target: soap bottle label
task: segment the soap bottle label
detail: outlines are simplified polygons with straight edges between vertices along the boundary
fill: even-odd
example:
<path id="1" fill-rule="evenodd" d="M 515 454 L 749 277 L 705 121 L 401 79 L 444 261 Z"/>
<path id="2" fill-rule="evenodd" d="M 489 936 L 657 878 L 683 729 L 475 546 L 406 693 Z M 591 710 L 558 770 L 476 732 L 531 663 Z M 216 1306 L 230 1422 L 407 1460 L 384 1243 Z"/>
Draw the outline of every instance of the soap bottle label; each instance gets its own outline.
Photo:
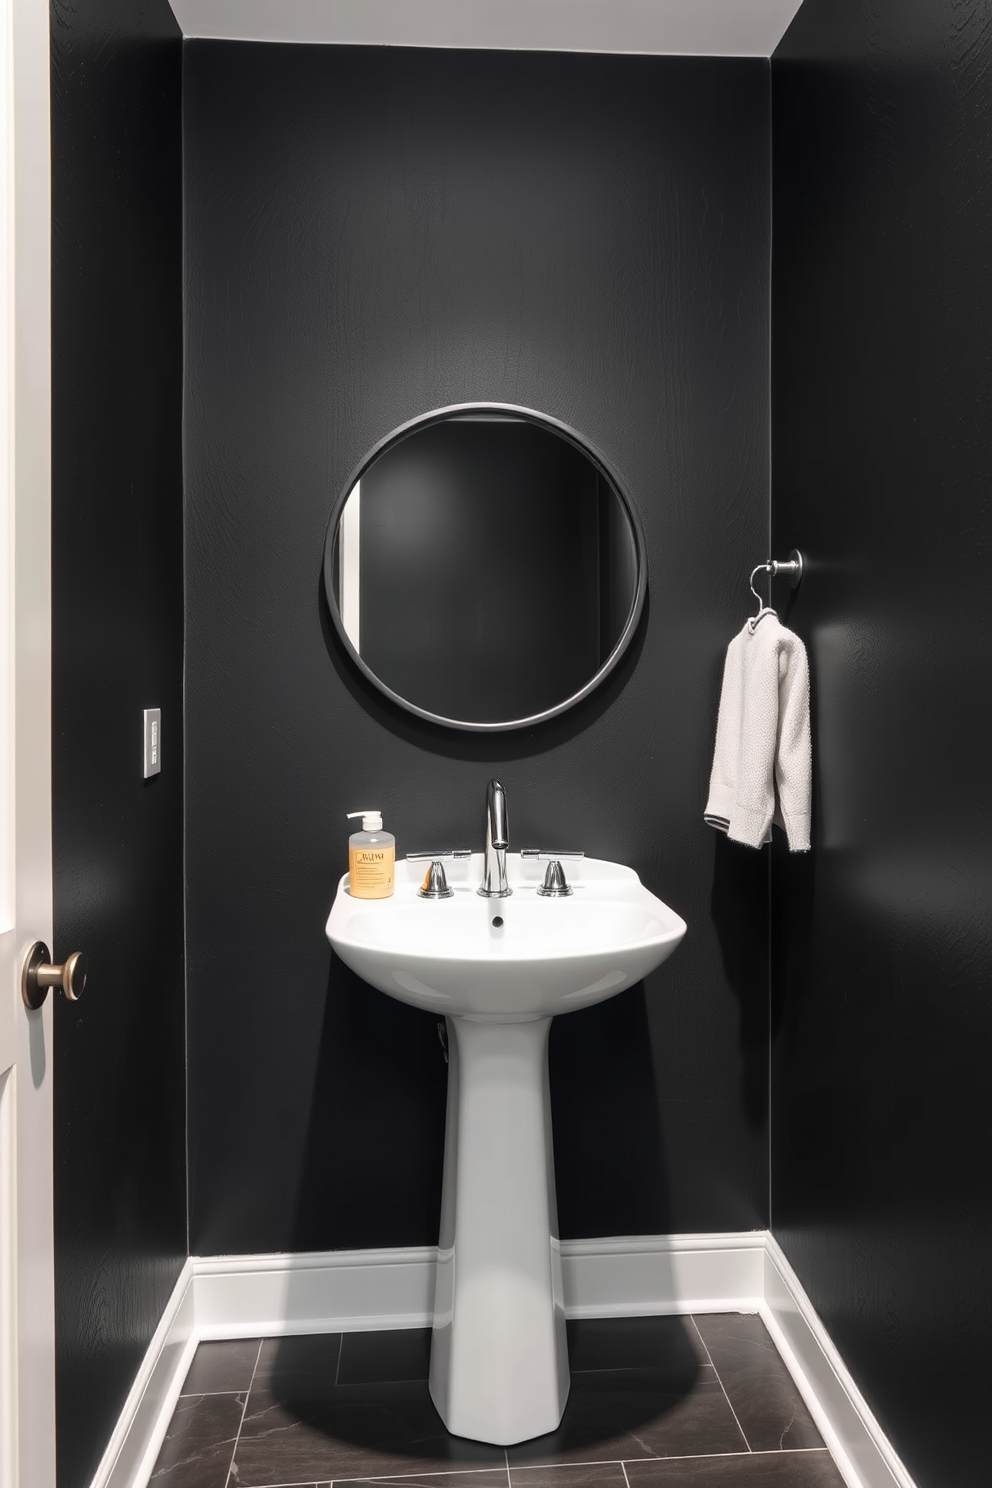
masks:
<path id="1" fill-rule="evenodd" d="M 349 857 L 350 893 L 355 897 L 370 899 L 386 898 L 394 893 L 394 876 L 395 846 L 385 845 L 366 847 L 349 846 Z"/>

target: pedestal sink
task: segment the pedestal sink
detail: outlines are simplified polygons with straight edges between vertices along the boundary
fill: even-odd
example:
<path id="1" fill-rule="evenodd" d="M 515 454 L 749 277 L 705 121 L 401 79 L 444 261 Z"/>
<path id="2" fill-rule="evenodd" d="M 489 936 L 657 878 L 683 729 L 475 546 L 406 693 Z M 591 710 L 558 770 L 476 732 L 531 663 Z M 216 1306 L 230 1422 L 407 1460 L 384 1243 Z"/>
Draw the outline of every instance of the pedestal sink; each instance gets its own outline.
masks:
<path id="1" fill-rule="evenodd" d="M 373 902 L 351 898 L 342 879 L 325 929 L 340 958 L 376 989 L 447 1019 L 449 1067 L 441 1226 L 430 1375 L 431 1396 L 447 1428 L 456 1435 L 504 1445 L 553 1431 L 561 1421 L 569 1386 L 552 1151 L 547 1055 L 551 1017 L 607 999 L 640 980 L 669 956 L 686 933 L 685 921 L 644 887 L 632 869 L 588 857 L 568 865 L 572 895 L 555 900 L 537 896 L 545 865 L 506 855 L 511 898 L 479 898 L 482 854 L 450 865 L 451 899 L 430 902 L 417 896 L 425 864 L 398 862 L 394 897 Z"/>

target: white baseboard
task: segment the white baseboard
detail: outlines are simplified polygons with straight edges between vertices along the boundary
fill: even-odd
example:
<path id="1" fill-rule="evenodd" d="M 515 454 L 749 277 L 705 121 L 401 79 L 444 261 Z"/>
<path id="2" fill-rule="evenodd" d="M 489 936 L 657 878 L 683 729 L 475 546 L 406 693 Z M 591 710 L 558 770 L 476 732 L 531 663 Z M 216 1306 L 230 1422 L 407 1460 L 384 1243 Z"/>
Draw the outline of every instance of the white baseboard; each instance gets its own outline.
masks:
<path id="1" fill-rule="evenodd" d="M 913 1481 L 867 1404 L 777 1241 L 769 1233 L 765 1238 L 765 1269 L 764 1300 L 760 1313 L 771 1336 L 790 1371 L 849 1488 L 914 1488 Z"/>
<path id="2" fill-rule="evenodd" d="M 255 1255 L 195 1259 L 194 1297 L 197 1332 L 202 1339 L 424 1327 L 431 1323 L 437 1247 L 421 1247 L 358 1251 Z"/>
<path id="3" fill-rule="evenodd" d="M 719 1312 L 759 1312 L 850 1488 L 914 1488 L 911 1480 L 854 1383 L 777 1242 L 765 1231 L 714 1234 L 605 1238 L 561 1243 L 566 1315 L 575 1318 Z M 402 1249 L 194 1258 L 188 1260 L 140 1370 L 91 1488 L 146 1488 L 196 1344 L 201 1340 L 427 1326 L 432 1320 L 436 1247 Z"/>
<path id="4" fill-rule="evenodd" d="M 362 1251 L 221 1257 L 194 1260 L 195 1323 L 200 1338 L 225 1338 L 428 1326 L 432 1320 L 436 1247 Z M 566 1312 L 570 1318 L 717 1311 L 758 1311 L 763 1294 L 764 1239 L 761 1233 L 616 1238 L 561 1242 Z"/>
<path id="5" fill-rule="evenodd" d="M 757 1312 L 763 1296 L 765 1233 L 753 1232 L 592 1239 L 561 1242 L 566 1315 L 571 1318 L 699 1313 L 727 1311 Z"/>
<path id="6" fill-rule="evenodd" d="M 150 1477 L 198 1340 L 195 1326 L 193 1281 L 195 1262 L 188 1258 L 149 1346 L 93 1480 L 91 1488 L 143 1488 Z"/>

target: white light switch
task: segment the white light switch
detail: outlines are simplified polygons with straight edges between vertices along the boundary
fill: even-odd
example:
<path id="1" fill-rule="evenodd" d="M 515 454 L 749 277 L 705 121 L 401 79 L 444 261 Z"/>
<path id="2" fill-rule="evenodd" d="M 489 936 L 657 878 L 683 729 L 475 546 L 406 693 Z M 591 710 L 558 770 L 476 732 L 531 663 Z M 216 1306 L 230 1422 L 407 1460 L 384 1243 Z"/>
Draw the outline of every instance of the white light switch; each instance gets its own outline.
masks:
<path id="1" fill-rule="evenodd" d="M 144 709 L 144 778 L 148 778 L 160 772 L 161 766 L 161 708 Z"/>

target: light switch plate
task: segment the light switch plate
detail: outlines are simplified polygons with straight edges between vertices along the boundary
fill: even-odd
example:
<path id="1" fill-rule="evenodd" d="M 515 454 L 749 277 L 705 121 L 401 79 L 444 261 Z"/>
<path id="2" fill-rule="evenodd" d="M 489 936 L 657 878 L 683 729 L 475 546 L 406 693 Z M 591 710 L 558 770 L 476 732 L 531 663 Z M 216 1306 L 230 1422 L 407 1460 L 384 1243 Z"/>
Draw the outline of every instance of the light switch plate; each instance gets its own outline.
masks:
<path id="1" fill-rule="evenodd" d="M 144 778 L 148 778 L 159 773 L 161 768 L 161 708 L 144 709 Z"/>

